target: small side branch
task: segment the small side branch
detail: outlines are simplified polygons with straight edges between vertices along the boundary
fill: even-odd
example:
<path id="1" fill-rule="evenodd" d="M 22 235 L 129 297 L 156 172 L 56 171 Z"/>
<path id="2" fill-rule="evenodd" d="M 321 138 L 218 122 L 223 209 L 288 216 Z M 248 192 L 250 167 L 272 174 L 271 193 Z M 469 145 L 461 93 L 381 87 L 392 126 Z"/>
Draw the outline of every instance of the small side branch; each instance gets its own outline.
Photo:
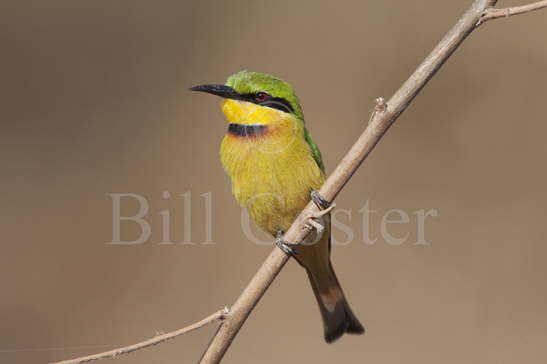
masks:
<path id="1" fill-rule="evenodd" d="M 181 335 L 200 328 L 214 321 L 224 321 L 229 313 L 228 307 L 216 312 L 200 321 L 180 329 L 165 334 L 159 335 L 145 341 L 131 345 L 96 354 L 64 361 L 53 363 L 51 364 L 78 364 L 108 358 L 114 358 L 120 355 L 130 353 L 137 350 L 156 345 L 160 343 L 174 338 Z"/>
<path id="2" fill-rule="evenodd" d="M 547 0 L 544 0 L 525 5 L 506 8 L 489 8 L 485 10 L 477 25 L 480 25 L 485 22 L 494 19 L 503 18 L 526 13 L 537 10 L 547 7 Z"/>

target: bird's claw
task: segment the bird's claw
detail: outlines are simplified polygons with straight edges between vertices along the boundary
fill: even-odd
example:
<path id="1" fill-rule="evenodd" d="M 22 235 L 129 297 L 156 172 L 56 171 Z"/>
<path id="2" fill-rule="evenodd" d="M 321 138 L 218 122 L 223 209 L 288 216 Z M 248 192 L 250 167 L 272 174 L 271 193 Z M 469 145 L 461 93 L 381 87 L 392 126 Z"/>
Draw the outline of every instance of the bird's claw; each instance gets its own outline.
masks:
<path id="1" fill-rule="evenodd" d="M 328 209 L 330 205 L 331 207 L 331 202 L 324 198 L 319 192 L 314 190 L 310 194 L 310 196 L 312 200 L 320 210 Z"/>
<path id="2" fill-rule="evenodd" d="M 278 232 L 275 241 L 276 246 L 280 249 L 286 254 L 292 257 L 294 257 L 298 254 L 297 247 L 298 244 L 289 243 L 284 240 L 283 238 L 283 234 L 282 232 Z"/>

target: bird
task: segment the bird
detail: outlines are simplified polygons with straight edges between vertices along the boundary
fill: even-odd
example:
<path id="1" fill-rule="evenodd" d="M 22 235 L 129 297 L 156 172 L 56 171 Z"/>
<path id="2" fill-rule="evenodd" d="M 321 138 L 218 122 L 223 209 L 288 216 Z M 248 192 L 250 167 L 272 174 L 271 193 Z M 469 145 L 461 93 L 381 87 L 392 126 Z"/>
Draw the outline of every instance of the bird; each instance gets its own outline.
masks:
<path id="1" fill-rule="evenodd" d="M 302 108 L 293 88 L 289 83 L 270 75 L 244 70 L 229 76 L 225 84 L 206 84 L 192 87 L 188 90 L 209 93 L 222 98 L 221 109 L 229 124 L 220 146 L 220 158 L 225 171 L 231 177 L 233 195 L 242 207 L 247 208 L 249 215 L 258 226 L 274 236 L 277 246 L 293 257 L 306 271 L 322 317 L 325 342 L 330 343 L 341 337 L 344 333 L 355 334 L 365 333 L 363 327 L 350 308 L 332 266 L 330 255 L 331 248 L 330 211 L 334 206 L 317 192 L 325 180 L 325 170 L 320 151 L 306 127 Z M 284 241 L 282 237 L 305 206 L 312 199 L 322 211 L 311 219 L 309 223 L 318 228 L 296 247 Z"/>

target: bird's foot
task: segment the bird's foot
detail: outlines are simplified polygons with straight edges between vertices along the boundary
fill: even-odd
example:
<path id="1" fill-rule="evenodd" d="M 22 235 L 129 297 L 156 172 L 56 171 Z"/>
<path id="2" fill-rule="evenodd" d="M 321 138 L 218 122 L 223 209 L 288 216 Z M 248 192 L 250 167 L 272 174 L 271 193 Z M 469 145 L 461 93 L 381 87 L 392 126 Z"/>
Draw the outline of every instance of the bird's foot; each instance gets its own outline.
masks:
<path id="1" fill-rule="evenodd" d="M 282 250 L 283 252 L 292 257 L 294 257 L 298 254 L 297 247 L 298 244 L 290 243 L 286 242 L 283 238 L 283 232 L 279 231 L 277 234 L 275 241 L 274 241 L 278 248 Z"/>
<path id="2" fill-rule="evenodd" d="M 310 196 L 312 200 L 320 210 L 324 210 L 329 208 L 331 206 L 331 202 L 324 198 L 319 192 L 314 190 L 310 194 Z"/>

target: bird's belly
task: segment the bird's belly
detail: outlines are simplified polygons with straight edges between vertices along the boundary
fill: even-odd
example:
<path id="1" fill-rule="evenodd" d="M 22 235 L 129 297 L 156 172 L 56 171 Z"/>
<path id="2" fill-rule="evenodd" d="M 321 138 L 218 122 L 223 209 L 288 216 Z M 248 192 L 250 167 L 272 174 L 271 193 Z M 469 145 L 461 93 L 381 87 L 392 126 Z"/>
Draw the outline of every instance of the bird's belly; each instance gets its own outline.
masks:
<path id="1" fill-rule="evenodd" d="M 255 141 L 243 140 L 228 135 L 224 138 L 221 148 L 221 156 L 224 167 L 232 179 L 232 191 L 239 203 L 248 210 L 250 216 L 258 226 L 274 235 L 279 231 L 286 231 L 298 214 L 310 200 L 310 192 L 319 188 L 324 180 L 324 176 L 313 158 L 305 141 L 295 140 L 289 145 L 272 153 L 259 147 Z"/>
<path id="2" fill-rule="evenodd" d="M 277 231 L 286 231 L 290 226 L 298 214 L 305 206 L 309 200 L 309 193 L 311 189 L 293 185 L 283 185 L 274 183 L 258 184 L 254 186 L 249 186 L 244 183 L 239 186 L 240 192 L 236 197 L 244 207 L 246 207 L 251 217 L 256 224 L 265 230 L 275 235 Z"/>

